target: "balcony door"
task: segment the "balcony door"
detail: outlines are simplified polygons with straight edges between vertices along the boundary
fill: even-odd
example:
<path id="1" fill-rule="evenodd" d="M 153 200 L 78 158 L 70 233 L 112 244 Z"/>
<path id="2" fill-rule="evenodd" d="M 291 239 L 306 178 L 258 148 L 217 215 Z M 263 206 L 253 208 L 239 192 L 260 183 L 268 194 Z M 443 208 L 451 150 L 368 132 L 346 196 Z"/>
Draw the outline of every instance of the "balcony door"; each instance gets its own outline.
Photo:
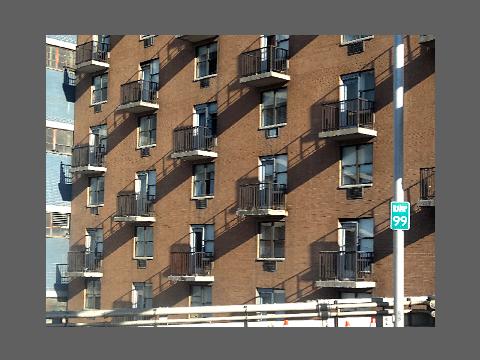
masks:
<path id="1" fill-rule="evenodd" d="M 152 202 L 155 198 L 156 190 L 156 171 L 144 171 L 142 172 L 137 172 L 135 182 L 135 192 L 137 195 L 137 211 L 140 211 L 144 213 L 148 212 L 148 204 Z"/>
<path id="2" fill-rule="evenodd" d="M 259 180 L 260 183 L 259 188 L 259 204 L 260 208 L 270 208 L 275 204 L 286 190 L 287 184 L 287 155 L 275 155 L 277 156 L 260 157 Z"/>
<path id="3" fill-rule="evenodd" d="M 211 103 L 201 104 L 194 106 L 193 123 L 194 128 L 193 131 L 193 135 L 194 149 L 204 149 L 208 148 L 211 143 L 213 138 L 216 134 L 216 125 L 217 105 L 215 101 Z"/>
<path id="4" fill-rule="evenodd" d="M 141 100 L 150 102 L 155 99 L 156 91 L 158 91 L 159 75 L 159 60 L 157 59 L 141 64 L 141 70 L 142 90 L 142 96 Z"/>
<path id="5" fill-rule="evenodd" d="M 87 229 L 87 234 L 85 240 L 85 265 L 87 269 L 93 270 L 97 268 L 99 262 L 102 258 L 103 250 L 103 229 Z"/>
<path id="6" fill-rule="evenodd" d="M 276 68 L 274 62 L 285 61 L 289 46 L 289 35 L 262 35 L 260 39 L 260 46 L 261 50 L 260 57 L 260 72 L 274 71 Z M 271 46 L 286 50 L 287 51 L 279 50 L 277 52 L 276 48 L 273 52 L 270 49 Z"/>
<path id="7" fill-rule="evenodd" d="M 340 111 L 340 128 L 344 128 L 348 127 L 357 126 L 356 121 L 356 114 L 363 108 L 359 108 L 359 103 L 356 99 L 360 99 L 374 101 L 374 96 L 375 80 L 373 71 L 365 71 L 363 72 L 354 73 L 341 76 L 339 89 Z"/>
<path id="8" fill-rule="evenodd" d="M 204 258 L 212 258 L 214 249 L 214 225 L 210 224 L 203 225 L 191 225 L 190 240 L 190 255 L 191 259 L 190 263 L 191 269 L 190 268 L 191 273 L 202 273 L 203 267 Z"/>
<path id="9" fill-rule="evenodd" d="M 338 257 L 337 274 L 339 280 L 354 280 L 356 272 L 356 253 L 358 245 L 358 222 L 350 221 L 341 222 L 341 227 L 339 235 L 339 248 L 340 252 Z"/>
<path id="10" fill-rule="evenodd" d="M 89 143 L 89 154 L 90 160 L 89 164 L 97 164 L 99 157 L 106 152 L 107 142 L 107 124 L 101 125 L 90 128 Z"/>

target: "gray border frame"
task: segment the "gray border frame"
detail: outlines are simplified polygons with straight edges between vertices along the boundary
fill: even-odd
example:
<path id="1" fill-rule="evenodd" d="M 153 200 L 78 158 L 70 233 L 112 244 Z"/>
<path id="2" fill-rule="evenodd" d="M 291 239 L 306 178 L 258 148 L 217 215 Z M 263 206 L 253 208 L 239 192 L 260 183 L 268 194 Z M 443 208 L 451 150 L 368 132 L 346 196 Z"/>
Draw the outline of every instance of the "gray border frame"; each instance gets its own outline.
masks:
<path id="1" fill-rule="evenodd" d="M 467 229 L 477 222 L 475 209 L 477 192 L 471 181 L 475 176 L 464 176 L 466 164 L 475 164 L 479 161 L 473 158 L 479 126 L 478 116 L 469 114 L 478 101 L 474 96 L 475 76 L 479 57 L 477 44 L 470 40 L 478 13 L 473 3 L 457 2 L 450 6 L 437 2 L 401 1 L 396 4 L 383 1 L 364 1 L 360 7 L 358 1 L 344 0 L 335 4 L 298 0 L 289 2 L 278 0 L 272 3 L 242 0 L 235 3 L 203 0 L 202 6 L 211 16 L 209 20 L 197 17 L 198 1 L 187 5 L 184 1 L 142 3 L 117 1 L 111 5 L 94 1 L 67 2 L 46 0 L 41 2 L 4 4 L 3 13 L 9 16 L 4 23 L 3 66 L 3 93 L 9 99 L 2 102 L 5 110 L 2 154 L 7 163 L 3 170 L 4 205 L 2 210 L 6 216 L 2 264 L 4 269 L 3 300 L 11 300 L 2 304 L 5 311 L 3 322 L 7 327 L 2 344 L 19 358 L 47 355 L 56 358 L 130 358 L 137 353 L 135 344 L 142 344 L 142 356 L 165 357 L 170 354 L 181 359 L 193 357 L 224 358 L 300 358 L 332 355 L 337 358 L 416 357 L 432 358 L 455 351 L 456 355 L 472 349 L 476 339 L 476 317 L 455 310 L 463 296 L 476 300 L 478 280 L 469 278 L 477 272 L 478 236 L 469 236 Z M 45 247 L 42 237 L 45 199 L 44 182 L 45 171 L 44 144 L 44 34 L 158 32 L 162 33 L 209 32 L 237 34 L 264 33 L 266 28 L 270 33 L 319 34 L 350 32 L 361 30 L 373 33 L 431 33 L 436 35 L 437 99 L 437 182 L 438 194 L 436 203 L 437 285 L 438 306 L 436 328 L 378 329 L 373 332 L 360 329 L 220 329 L 60 329 L 46 328 L 44 324 L 44 281 L 43 271 Z M 21 134 L 23 146 L 19 146 L 16 134 Z M 11 16 L 11 10 L 17 10 L 20 16 Z M 468 74 L 462 73 L 467 69 L 474 69 Z"/>

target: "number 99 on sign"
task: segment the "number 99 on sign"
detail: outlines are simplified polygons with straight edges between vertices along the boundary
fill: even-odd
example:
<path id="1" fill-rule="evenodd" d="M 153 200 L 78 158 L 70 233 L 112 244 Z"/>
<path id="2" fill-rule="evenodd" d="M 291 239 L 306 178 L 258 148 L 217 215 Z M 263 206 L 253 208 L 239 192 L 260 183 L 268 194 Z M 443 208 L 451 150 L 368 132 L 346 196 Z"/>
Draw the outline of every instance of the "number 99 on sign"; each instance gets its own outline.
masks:
<path id="1" fill-rule="evenodd" d="M 400 216 L 396 215 L 398 216 L 393 216 L 393 218 L 392 218 L 394 226 L 397 227 L 399 226 L 403 228 L 404 227 L 406 227 L 408 223 L 408 219 L 407 216 Z"/>

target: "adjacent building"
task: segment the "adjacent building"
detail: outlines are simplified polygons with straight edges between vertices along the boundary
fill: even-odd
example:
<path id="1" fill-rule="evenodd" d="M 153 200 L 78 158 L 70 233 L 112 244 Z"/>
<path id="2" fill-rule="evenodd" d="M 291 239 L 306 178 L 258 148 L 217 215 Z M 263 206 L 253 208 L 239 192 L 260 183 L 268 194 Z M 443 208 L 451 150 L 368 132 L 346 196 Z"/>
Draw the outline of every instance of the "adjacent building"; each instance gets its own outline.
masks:
<path id="1" fill-rule="evenodd" d="M 69 230 L 71 207 L 71 177 L 70 170 L 73 140 L 74 121 L 75 75 L 74 69 L 75 61 L 76 35 L 46 35 L 46 310 L 65 310 L 68 296 L 67 257 L 69 246 Z"/>
<path id="2" fill-rule="evenodd" d="M 129 36 L 79 35 L 76 58 L 75 132 L 72 165 L 72 214 L 68 274 L 70 278 L 68 304 L 70 310 L 290 302 L 319 298 L 340 298 L 393 295 L 392 232 L 389 228 L 389 204 L 392 198 L 393 158 L 392 36 L 370 35 L 133 35 Z M 409 34 L 405 38 L 405 199 L 412 204 L 411 229 L 405 234 L 405 296 L 435 294 L 435 60 L 434 38 Z"/>

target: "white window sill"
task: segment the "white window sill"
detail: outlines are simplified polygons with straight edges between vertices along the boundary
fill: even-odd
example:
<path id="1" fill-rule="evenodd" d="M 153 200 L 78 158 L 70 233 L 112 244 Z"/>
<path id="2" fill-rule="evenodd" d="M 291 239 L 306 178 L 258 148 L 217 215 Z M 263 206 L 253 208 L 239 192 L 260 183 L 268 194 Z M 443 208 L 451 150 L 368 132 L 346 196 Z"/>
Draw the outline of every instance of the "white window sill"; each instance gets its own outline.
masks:
<path id="1" fill-rule="evenodd" d="M 156 144 L 154 144 L 150 145 L 138 146 L 135 148 L 138 150 L 146 148 L 152 148 L 156 147 Z"/>
<path id="2" fill-rule="evenodd" d="M 351 44 L 358 43 L 363 41 L 370 40 L 374 38 L 374 35 L 367 37 L 350 41 L 343 42 L 343 40 L 342 39 L 340 45 L 343 46 L 349 45 Z"/>
<path id="3" fill-rule="evenodd" d="M 104 104 L 107 103 L 108 100 L 104 100 L 106 101 L 102 101 L 97 103 L 91 103 L 90 106 L 91 107 L 98 105 Z"/>
<path id="4" fill-rule="evenodd" d="M 192 196 L 192 198 L 190 199 L 195 200 L 211 199 L 212 199 L 215 197 L 213 196 Z"/>
<path id="5" fill-rule="evenodd" d="M 260 261 L 274 261 L 281 262 L 285 261 L 285 258 L 258 258 L 255 260 Z"/>
<path id="6" fill-rule="evenodd" d="M 133 260 L 153 260 L 153 256 L 151 257 L 133 257 Z"/>
<path id="7" fill-rule="evenodd" d="M 267 130 L 283 127 L 287 125 L 287 123 L 281 123 L 283 124 L 279 124 L 268 126 L 260 126 L 258 130 Z"/>
<path id="8" fill-rule="evenodd" d="M 217 76 L 217 74 L 214 74 L 210 75 L 202 77 L 197 78 L 197 77 L 194 78 L 194 82 L 195 82 L 206 79 L 212 78 Z"/>
<path id="9" fill-rule="evenodd" d="M 89 204 L 85 207 L 90 208 L 97 208 L 102 207 L 105 205 L 103 204 L 97 204 L 93 205 Z"/>
<path id="10" fill-rule="evenodd" d="M 342 185 L 338 187 L 338 189 L 342 189 L 357 188 L 368 187 L 372 187 L 373 185 L 373 183 L 368 183 L 370 184 L 364 184 L 346 185 Z"/>

